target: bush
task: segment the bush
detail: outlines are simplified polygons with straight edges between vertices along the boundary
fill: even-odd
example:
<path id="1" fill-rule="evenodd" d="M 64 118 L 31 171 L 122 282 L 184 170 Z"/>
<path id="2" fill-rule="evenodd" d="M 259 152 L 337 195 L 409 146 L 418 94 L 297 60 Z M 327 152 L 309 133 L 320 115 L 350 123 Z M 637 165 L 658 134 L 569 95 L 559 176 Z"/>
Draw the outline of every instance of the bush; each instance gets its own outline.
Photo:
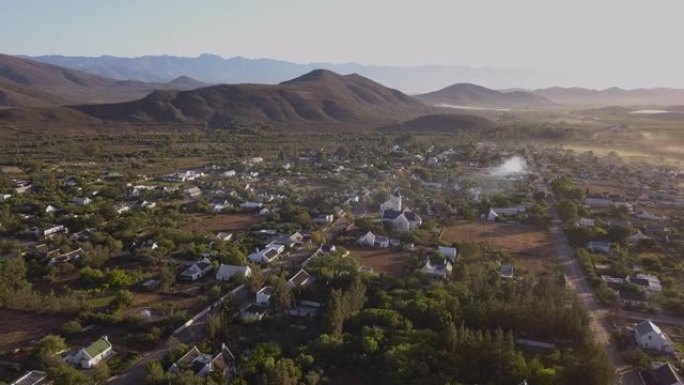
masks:
<path id="1" fill-rule="evenodd" d="M 76 320 L 71 320 L 73 321 L 69 321 L 62 325 L 61 329 L 61 333 L 66 336 L 69 337 L 81 333 L 82 329 L 82 325 Z"/>

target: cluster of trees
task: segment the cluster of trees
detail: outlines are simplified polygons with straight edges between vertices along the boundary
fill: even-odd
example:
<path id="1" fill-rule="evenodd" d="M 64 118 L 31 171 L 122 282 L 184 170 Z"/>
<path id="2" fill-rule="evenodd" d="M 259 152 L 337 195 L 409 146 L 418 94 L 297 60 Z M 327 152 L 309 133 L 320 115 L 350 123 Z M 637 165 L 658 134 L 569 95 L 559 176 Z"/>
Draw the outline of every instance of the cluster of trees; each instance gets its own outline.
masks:
<path id="1" fill-rule="evenodd" d="M 612 370 L 604 351 L 591 340 L 588 315 L 580 301 L 552 277 L 542 277 L 515 285 L 503 283 L 494 275 L 482 275 L 475 273 L 468 282 L 427 285 L 420 277 L 404 280 L 366 278 L 368 300 L 364 308 L 342 321 L 342 328 L 324 328 L 325 333 L 307 347 L 324 369 L 364 367 L 364 374 L 381 382 L 403 384 L 434 383 L 477 383 L 506 384 L 517 383 L 525 379 L 536 384 L 604 384 L 610 382 Z M 514 345 L 513 334 L 559 343 L 563 348 L 540 355 L 521 350 Z M 324 327 L 328 325 L 329 318 L 324 318 Z"/>

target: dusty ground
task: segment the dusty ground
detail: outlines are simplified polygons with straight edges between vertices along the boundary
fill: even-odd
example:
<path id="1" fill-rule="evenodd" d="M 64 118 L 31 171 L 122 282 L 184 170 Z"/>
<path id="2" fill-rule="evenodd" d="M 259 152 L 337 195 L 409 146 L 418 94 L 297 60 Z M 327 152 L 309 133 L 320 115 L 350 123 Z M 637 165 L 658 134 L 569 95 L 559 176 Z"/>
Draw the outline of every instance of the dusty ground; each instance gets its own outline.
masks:
<path id="1" fill-rule="evenodd" d="M 490 249 L 498 249 L 510 255 L 514 261 L 514 266 L 523 267 L 527 270 L 532 272 L 544 270 L 554 262 L 555 254 L 551 238 L 547 232 L 535 227 L 515 224 L 499 223 L 480 223 L 458 222 L 446 228 L 439 240 L 447 243 L 465 241 L 472 241 L 480 244 Z"/>
<path id="2" fill-rule="evenodd" d="M 393 249 L 369 248 L 350 248 L 350 257 L 353 258 L 363 266 L 367 266 L 372 268 L 374 272 L 394 276 L 401 276 L 405 271 L 408 260 L 408 256 L 406 252 L 400 251 L 399 252 Z"/>
<path id="3" fill-rule="evenodd" d="M 65 322 L 70 319 L 62 316 L 48 315 L 44 315 L 21 311 L 6 309 L 0 309 L 0 352 L 4 352 L 12 350 L 19 347 L 29 347 L 32 340 L 37 340 L 57 329 Z"/>
<path id="4" fill-rule="evenodd" d="M 185 225 L 183 229 L 185 231 L 193 231 L 224 232 L 249 230 L 251 226 L 255 224 L 259 219 L 257 216 L 244 214 L 223 214 L 217 215 L 196 216 Z"/>

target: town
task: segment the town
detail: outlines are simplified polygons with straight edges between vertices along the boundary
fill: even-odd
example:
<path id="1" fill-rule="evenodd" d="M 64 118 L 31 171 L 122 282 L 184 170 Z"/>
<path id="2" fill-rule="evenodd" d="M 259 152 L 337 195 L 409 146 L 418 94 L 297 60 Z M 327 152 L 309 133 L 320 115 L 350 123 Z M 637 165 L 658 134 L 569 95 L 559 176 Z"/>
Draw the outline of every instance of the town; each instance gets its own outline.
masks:
<path id="1" fill-rule="evenodd" d="M 684 352 L 684 277 L 681 263 L 684 196 L 679 192 L 684 172 L 664 166 L 624 162 L 617 154 L 599 155 L 558 148 L 455 141 L 449 143 L 405 134 L 354 148 L 338 145 L 218 159 L 196 166 L 141 173 L 133 169 L 108 169 L 86 164 L 70 166 L 26 165 L 4 166 L 0 186 L 0 229 L 2 233 L 0 272 L 0 353 L 12 366 L 2 368 L 2 378 L 9 384 L 41 384 L 48 377 L 56 384 L 110 383 L 115 384 L 321 384 L 387 382 L 404 384 L 440 382 L 445 373 L 466 383 L 607 384 L 614 373 L 655 385 L 668 376 L 678 382 L 679 355 Z"/>

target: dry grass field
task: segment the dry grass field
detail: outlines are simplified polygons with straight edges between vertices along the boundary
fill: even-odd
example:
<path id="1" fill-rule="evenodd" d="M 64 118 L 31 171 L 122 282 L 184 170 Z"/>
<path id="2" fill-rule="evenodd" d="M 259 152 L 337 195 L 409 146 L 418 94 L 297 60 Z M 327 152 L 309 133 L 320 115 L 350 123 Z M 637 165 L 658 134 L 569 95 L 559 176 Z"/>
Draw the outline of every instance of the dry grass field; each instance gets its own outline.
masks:
<path id="1" fill-rule="evenodd" d="M 69 319 L 62 316 L 50 315 L 44 315 L 21 311 L 6 309 L 0 309 L 0 342 L 0 352 L 4 352 L 19 347 L 25 347 L 29 346 L 32 340 L 37 340 L 57 329 Z"/>
<path id="2" fill-rule="evenodd" d="M 254 215 L 242 214 L 222 214 L 220 215 L 216 215 L 196 216 L 184 226 L 183 231 L 196 231 L 219 232 L 242 231 L 247 230 L 258 221 L 258 217 Z"/>
<path id="3" fill-rule="evenodd" d="M 350 257 L 355 259 L 360 265 L 372 268 L 374 272 L 391 276 L 400 276 L 405 273 L 408 260 L 408 253 L 401 251 L 397 251 L 393 249 L 371 248 L 350 248 Z"/>
<path id="4" fill-rule="evenodd" d="M 457 222 L 446 228 L 441 236 L 440 241 L 450 243 L 464 241 L 472 241 L 491 249 L 498 249 L 511 256 L 514 262 L 514 267 L 523 267 L 530 272 L 543 271 L 554 263 L 555 253 L 550 236 L 545 230 L 530 226 L 504 223 L 481 223 Z"/>

